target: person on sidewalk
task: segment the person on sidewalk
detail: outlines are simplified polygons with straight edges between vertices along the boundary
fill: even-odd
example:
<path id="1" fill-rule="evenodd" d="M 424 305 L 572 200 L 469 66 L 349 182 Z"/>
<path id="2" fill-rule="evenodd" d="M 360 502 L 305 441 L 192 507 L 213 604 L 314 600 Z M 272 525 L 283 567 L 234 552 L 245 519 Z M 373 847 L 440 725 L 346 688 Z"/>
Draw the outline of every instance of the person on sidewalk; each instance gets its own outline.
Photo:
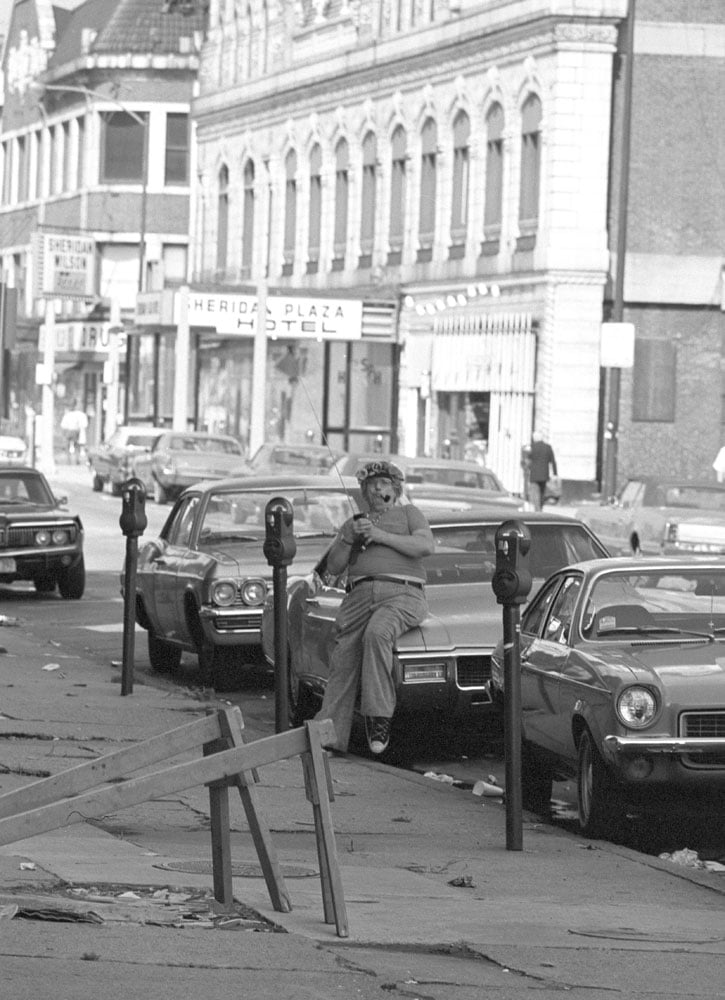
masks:
<path id="1" fill-rule="evenodd" d="M 78 464 L 80 460 L 85 459 L 86 446 L 87 440 L 88 416 L 80 407 L 74 399 L 69 408 L 65 413 L 61 421 L 61 428 L 65 435 L 69 464 Z"/>
<path id="2" fill-rule="evenodd" d="M 555 456 L 551 445 L 545 441 L 540 431 L 534 431 L 532 435 L 532 442 L 529 449 L 528 459 L 529 469 L 529 478 L 532 494 L 531 499 L 537 511 L 541 510 L 544 504 L 546 489 L 550 477 L 558 474 Z"/>
<path id="3" fill-rule="evenodd" d="M 427 518 L 411 503 L 401 504 L 404 478 L 402 471 L 392 462 L 374 460 L 367 463 L 356 473 L 368 512 L 346 520 L 327 554 L 327 570 L 336 576 L 348 568 L 347 591 L 338 614 L 338 631 L 331 659 L 330 675 L 317 719 L 331 718 L 336 728 L 336 751 L 347 751 L 358 690 L 370 751 L 378 756 L 389 745 L 391 722 L 396 704 L 396 682 L 393 671 L 393 649 L 395 641 L 402 633 L 420 623 L 429 613 L 424 591 L 426 576 L 422 561 L 423 557 L 433 552 L 435 543 Z"/>

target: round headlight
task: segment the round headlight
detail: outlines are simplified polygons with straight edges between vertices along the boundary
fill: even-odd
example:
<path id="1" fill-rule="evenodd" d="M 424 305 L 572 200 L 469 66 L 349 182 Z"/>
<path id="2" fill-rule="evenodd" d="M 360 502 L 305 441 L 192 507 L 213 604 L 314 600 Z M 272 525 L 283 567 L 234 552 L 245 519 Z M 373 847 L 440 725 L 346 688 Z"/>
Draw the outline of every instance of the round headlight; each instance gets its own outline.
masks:
<path id="1" fill-rule="evenodd" d="M 617 714 L 624 725 L 630 728 L 638 729 L 648 726 L 653 720 L 657 711 L 657 701 L 652 691 L 644 687 L 634 686 L 628 688 L 621 692 L 617 700 Z"/>
<path id="2" fill-rule="evenodd" d="M 257 606 L 264 603 L 267 589 L 264 580 L 256 579 L 251 579 L 246 581 L 242 586 L 241 591 L 242 598 L 245 604 L 253 606 Z"/>
<path id="3" fill-rule="evenodd" d="M 211 595 L 213 603 L 225 607 L 232 605 L 236 601 L 237 595 L 237 589 L 235 584 L 230 581 L 219 581 L 213 585 Z"/>
<path id="4" fill-rule="evenodd" d="M 52 543 L 55 545 L 63 545 L 67 544 L 69 540 L 69 536 L 67 531 L 60 529 L 55 529 L 52 534 Z"/>
<path id="5" fill-rule="evenodd" d="M 35 544 L 39 546 L 46 546 L 50 544 L 51 538 L 51 532 L 45 529 L 40 529 L 42 530 L 37 531 L 35 537 Z"/>

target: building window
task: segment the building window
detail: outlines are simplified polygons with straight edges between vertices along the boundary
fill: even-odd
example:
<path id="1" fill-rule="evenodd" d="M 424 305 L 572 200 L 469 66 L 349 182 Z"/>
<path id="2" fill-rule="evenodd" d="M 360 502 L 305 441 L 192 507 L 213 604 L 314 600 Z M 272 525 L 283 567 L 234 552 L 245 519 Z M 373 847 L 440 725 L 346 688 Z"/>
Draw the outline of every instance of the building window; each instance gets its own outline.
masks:
<path id="1" fill-rule="evenodd" d="M 219 274 L 225 274 L 227 265 L 228 234 L 229 200 L 229 174 L 228 169 L 225 165 L 220 168 L 218 179 L 218 210 L 217 233 L 216 262 L 216 269 Z"/>
<path id="2" fill-rule="evenodd" d="M 391 144 L 391 194 L 388 263 L 392 265 L 401 263 L 404 241 L 407 188 L 406 163 L 407 159 L 407 140 L 406 133 L 402 126 L 397 126 L 393 133 Z"/>
<path id="3" fill-rule="evenodd" d="M 316 273 L 319 267 L 322 199 L 322 154 L 320 145 L 316 144 L 310 153 L 309 199 L 308 236 L 308 254 L 307 273 Z"/>
<path id="4" fill-rule="evenodd" d="M 377 141 L 374 133 L 368 132 L 363 141 L 361 221 L 359 267 L 371 267 L 375 235 L 376 192 L 377 178 Z"/>
<path id="5" fill-rule="evenodd" d="M 470 151 L 469 143 L 470 135 L 470 121 L 466 112 L 460 111 L 454 120 L 453 129 L 453 164 L 451 222 L 451 257 L 461 257 L 465 248 L 467 229 L 469 189 Z"/>
<path id="6" fill-rule="evenodd" d="M 101 178 L 104 183 L 123 182 L 134 182 L 143 183 L 147 116 L 142 114 L 137 116 L 142 122 L 123 111 L 103 113 L 103 136 Z"/>
<path id="7" fill-rule="evenodd" d="M 3 176 L 2 199 L 3 204 L 9 204 L 11 200 L 12 162 L 12 140 L 7 140 L 3 145 Z"/>
<path id="8" fill-rule="evenodd" d="M 675 422 L 676 385 L 676 345 L 669 340 L 636 338 L 635 342 L 632 397 L 633 401 L 632 418 L 634 422 Z"/>
<path id="9" fill-rule="evenodd" d="M 429 117 L 424 124 L 421 136 L 421 176 L 419 226 L 419 240 L 418 261 L 428 261 L 432 259 L 432 250 L 435 237 L 436 194 L 437 127 L 434 120 Z"/>
<path id="10" fill-rule="evenodd" d="M 77 119 L 77 147 L 76 182 L 77 190 L 81 190 L 85 182 L 85 166 L 86 144 L 86 120 L 84 116 Z"/>
<path id="11" fill-rule="evenodd" d="M 297 156 L 294 150 L 289 151 L 285 160 L 285 215 L 284 224 L 283 275 L 289 275 L 293 273 L 294 267 L 297 220 L 297 184 L 296 180 L 297 166 Z"/>
<path id="12" fill-rule="evenodd" d="M 189 178 L 189 115 L 184 113 L 168 113 L 166 117 L 165 185 L 187 185 Z"/>
<path id="13" fill-rule="evenodd" d="M 27 140 L 26 136 L 19 136 L 17 140 L 18 182 L 17 195 L 17 202 L 22 203 L 28 201 L 28 169 Z"/>
<path id="14" fill-rule="evenodd" d="M 335 208 L 333 258 L 332 270 L 342 270 L 344 266 L 347 241 L 349 186 L 349 151 L 347 142 L 342 138 L 337 144 L 335 151 L 336 166 L 335 171 Z"/>
<path id="15" fill-rule="evenodd" d="M 62 154 L 63 160 L 62 183 L 62 190 L 66 192 L 73 190 L 72 163 L 72 155 L 73 153 L 71 135 L 71 123 L 67 121 L 63 123 L 62 130 Z"/>
<path id="16" fill-rule="evenodd" d="M 540 99 L 535 95 L 530 95 L 524 104 L 522 112 L 522 132 L 519 222 L 521 235 L 535 234 L 538 224 L 541 157 L 541 135 L 540 128 L 542 115 Z"/>
<path id="17" fill-rule="evenodd" d="M 45 159 L 47 150 L 48 134 L 46 129 L 42 129 L 37 132 L 36 147 L 36 163 L 35 196 L 38 200 L 42 198 L 46 195 L 45 179 L 46 175 L 45 164 Z"/>
<path id="18" fill-rule="evenodd" d="M 486 163 L 484 217 L 484 242 L 482 248 L 482 253 L 497 254 L 499 249 L 503 210 L 503 146 L 504 116 L 502 106 L 496 102 L 490 109 L 486 117 Z"/>
<path id="19" fill-rule="evenodd" d="M 245 164 L 244 173 L 243 226 L 242 231 L 242 277 L 250 277 L 252 272 L 254 241 L 255 191 L 255 169 L 253 161 L 249 159 Z"/>

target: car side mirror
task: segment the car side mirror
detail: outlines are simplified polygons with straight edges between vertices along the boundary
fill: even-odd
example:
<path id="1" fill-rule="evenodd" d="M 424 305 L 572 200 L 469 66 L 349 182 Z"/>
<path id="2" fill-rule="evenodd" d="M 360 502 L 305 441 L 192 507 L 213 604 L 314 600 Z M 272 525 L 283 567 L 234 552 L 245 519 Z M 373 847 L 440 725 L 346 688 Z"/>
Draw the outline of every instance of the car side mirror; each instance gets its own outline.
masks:
<path id="1" fill-rule="evenodd" d="M 59 496 L 55 496 L 55 503 L 56 507 L 63 507 L 68 505 L 68 495 L 61 495 Z"/>

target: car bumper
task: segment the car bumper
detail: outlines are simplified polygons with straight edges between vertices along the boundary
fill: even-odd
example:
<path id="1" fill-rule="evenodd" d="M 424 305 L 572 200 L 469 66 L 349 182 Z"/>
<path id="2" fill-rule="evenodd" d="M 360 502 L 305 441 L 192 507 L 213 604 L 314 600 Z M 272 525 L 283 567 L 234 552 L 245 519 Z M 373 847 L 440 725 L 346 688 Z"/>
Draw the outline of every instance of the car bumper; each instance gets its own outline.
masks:
<path id="1" fill-rule="evenodd" d="M 471 650 L 457 655 L 430 653 L 409 658 L 402 655 L 396 667 L 398 680 L 397 703 L 399 711 L 406 714 L 422 712 L 440 712 L 453 719 L 476 718 L 498 709 L 492 700 L 489 686 L 490 676 L 490 651 Z"/>
<path id="2" fill-rule="evenodd" d="M 611 735 L 604 738 L 603 749 L 614 771 L 621 780 L 631 787 L 637 787 L 643 792 L 648 788 L 652 790 L 668 786 L 683 791 L 714 791 L 725 792 L 725 738 L 629 737 Z"/>
<path id="3" fill-rule="evenodd" d="M 604 738 L 604 744 L 607 749 L 618 754 L 639 754 L 643 753 L 685 756 L 707 753 L 721 753 L 725 760 L 725 738 L 685 738 L 663 737 L 659 738 L 629 737 L 623 737 L 610 735 Z"/>
<path id="4" fill-rule="evenodd" d="M 78 563 L 82 557 L 82 552 L 74 547 L 58 547 L 53 549 L 13 550 L 1 550 L 0 555 L 0 580 L 7 582 L 15 580 L 29 580 L 42 573 L 52 572 L 70 567 Z"/>
<path id="5" fill-rule="evenodd" d="M 221 608 L 202 607 L 200 611 L 200 618 L 205 637 L 215 645 L 221 646 L 246 645 L 256 645 L 261 644 L 262 607 L 254 608 L 241 608 L 237 607 Z"/>

